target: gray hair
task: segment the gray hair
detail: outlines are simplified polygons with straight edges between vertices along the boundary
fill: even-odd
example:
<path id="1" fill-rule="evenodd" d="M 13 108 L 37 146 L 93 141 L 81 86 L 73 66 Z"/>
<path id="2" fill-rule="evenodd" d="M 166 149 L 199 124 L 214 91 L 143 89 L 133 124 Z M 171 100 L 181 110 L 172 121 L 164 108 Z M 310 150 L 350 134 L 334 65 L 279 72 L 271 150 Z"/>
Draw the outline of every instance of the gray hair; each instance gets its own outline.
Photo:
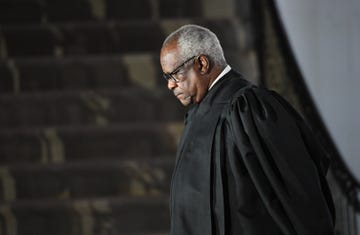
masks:
<path id="1" fill-rule="evenodd" d="M 217 37 L 213 32 L 206 28 L 198 25 L 189 24 L 181 27 L 175 31 L 170 34 L 165 40 L 162 46 L 163 47 L 172 42 L 176 40 L 179 53 L 179 61 L 184 61 L 189 58 L 193 56 L 197 56 L 203 54 L 209 57 L 210 61 L 212 61 L 215 65 L 224 66 L 227 64 L 222 47 Z"/>

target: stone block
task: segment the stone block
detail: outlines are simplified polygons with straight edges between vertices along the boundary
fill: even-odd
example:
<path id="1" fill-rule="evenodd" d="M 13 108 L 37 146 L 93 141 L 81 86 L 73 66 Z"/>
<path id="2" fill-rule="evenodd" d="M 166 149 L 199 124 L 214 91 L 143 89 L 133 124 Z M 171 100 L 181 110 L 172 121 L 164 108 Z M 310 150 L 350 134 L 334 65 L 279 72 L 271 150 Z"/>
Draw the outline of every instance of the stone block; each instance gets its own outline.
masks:
<path id="1" fill-rule="evenodd" d="M 39 162 L 41 157 L 41 141 L 39 138 L 39 132 L 33 132 L 33 133 L 25 131 L 22 133 L 16 133 L 4 131 L 5 132 L 0 133 L 0 165 L 5 165 L 10 163 L 31 162 Z"/>
<path id="2" fill-rule="evenodd" d="M 134 23 L 122 24 L 121 23 L 113 25 L 112 31 L 115 47 L 115 51 L 118 53 L 145 53 L 152 52 L 159 53 L 164 36 L 161 30 L 160 25 L 153 23 Z"/>
<path id="3" fill-rule="evenodd" d="M 0 131 L 0 165 L 7 165 L 31 163 L 56 163 L 86 161 L 96 161 L 100 159 L 115 159 L 134 158 L 146 156 L 150 157 L 171 156 L 175 154 L 178 136 L 172 127 L 167 124 L 162 124 L 151 122 L 145 123 L 136 123 L 117 125 L 111 125 L 102 127 L 88 126 L 71 126 L 59 128 L 29 129 L 9 129 Z"/>
<path id="4" fill-rule="evenodd" d="M 151 156 L 172 155 L 176 150 L 176 145 L 175 136 L 168 132 L 165 125 L 157 125 L 153 123 L 138 123 L 134 124 L 122 125 L 116 126 L 112 125 L 105 128 L 82 128 L 77 129 L 73 128 L 69 129 L 63 129 L 58 132 L 59 137 L 62 141 L 64 146 L 65 158 L 68 161 L 91 160 L 98 159 L 107 156 L 121 157 L 125 156 L 129 157 L 144 156 Z"/>
<path id="5" fill-rule="evenodd" d="M 115 198 L 96 200 L 78 200 L 48 201 L 44 200 L 36 201 L 17 202 L 9 204 L 0 204 L 1 208 L 4 213 L 0 215 L 1 227 L 5 232 L 7 227 L 10 227 L 9 231 L 16 231 L 16 235 L 74 235 L 97 234 L 112 234 L 117 235 L 126 234 L 130 234 L 134 235 L 139 234 L 145 235 L 166 234 L 169 229 L 169 220 L 168 197 L 142 197 L 128 198 L 121 197 Z"/>
<path id="6" fill-rule="evenodd" d="M 0 24 L 8 24 L 31 23 L 41 23 L 44 16 L 44 9 L 42 4 L 37 0 L 30 0 L 26 1 L 16 0 L 2 0 L 0 3 Z"/>
<path id="7" fill-rule="evenodd" d="M 69 58 L 61 62 L 62 78 L 63 89 L 102 89 L 106 88 L 109 89 L 122 88 L 129 85 L 128 75 L 126 67 L 123 64 L 119 56 L 91 56 L 93 57 Z"/>
<path id="8" fill-rule="evenodd" d="M 152 19 L 153 11 L 151 1 L 152 0 L 135 0 L 123 2 L 124 1 L 112 0 L 106 0 L 106 13 L 107 19 L 126 20 Z"/>
<path id="9" fill-rule="evenodd" d="M 132 123 L 136 121 L 145 121 L 149 122 L 154 121 L 181 121 L 184 113 L 183 109 L 179 102 L 170 93 L 155 91 L 151 92 L 143 89 L 121 89 L 123 90 L 105 91 L 79 91 L 65 92 L 20 94 L 15 96 L 11 95 L 6 95 L 0 96 L 0 111 L 2 114 L 0 117 L 0 127 L 7 128 L 61 126 L 66 125 L 97 125 L 101 126 L 122 123 Z"/>
<path id="10" fill-rule="evenodd" d="M 105 197 L 166 195 L 169 193 L 170 181 L 173 165 L 173 158 L 161 160 L 153 160 L 149 159 L 137 160 L 124 160 L 110 161 L 102 160 L 98 162 L 53 164 L 12 166 L 8 168 L 8 177 L 11 177 L 14 183 L 15 195 L 15 200 L 37 200 L 41 199 L 48 200 L 57 200 Z M 5 184 L 0 186 L 0 192 L 6 192 Z"/>
<path id="11" fill-rule="evenodd" d="M 52 60 L 48 58 L 47 60 L 39 60 L 33 59 L 21 60 L 17 60 L 16 63 L 18 70 L 20 85 L 20 91 L 23 92 L 47 90 L 51 90 L 56 89 L 61 86 L 61 69 L 59 65 L 52 62 Z"/>
<path id="12" fill-rule="evenodd" d="M 126 86 L 130 83 L 127 78 L 127 71 L 125 67 L 121 62 L 121 58 L 117 57 L 107 56 L 104 57 L 98 56 L 92 57 L 73 57 L 58 59 L 53 58 L 33 59 L 20 59 L 15 62 L 19 72 L 20 88 L 21 92 L 25 92 L 63 90 L 96 89 L 112 88 L 112 89 Z"/>
<path id="13" fill-rule="evenodd" d="M 6 40 L 7 54 L 8 57 L 16 57 L 37 56 L 54 55 L 57 41 L 53 33 L 45 27 L 30 26 L 32 27 L 7 27 L 2 30 L 4 36 Z"/>
<path id="14" fill-rule="evenodd" d="M 110 203 L 112 210 L 111 219 L 108 224 L 112 224 L 118 234 L 134 234 L 147 232 L 152 233 L 167 231 L 169 230 L 170 220 L 169 215 L 168 202 L 168 198 L 152 198 L 143 198 L 140 204 L 138 200 L 141 200 L 141 198 L 134 198 L 125 202 L 114 201 Z"/>
<path id="15" fill-rule="evenodd" d="M 48 234 L 57 235 L 74 234 L 73 230 L 75 223 L 77 214 L 70 203 L 62 202 L 60 201 L 55 203 L 53 202 L 31 202 L 20 203 L 13 203 L 11 206 L 12 215 L 16 218 L 16 230 L 18 235 L 43 235 Z"/>
<path id="16" fill-rule="evenodd" d="M 63 53 L 68 56 L 69 55 L 73 55 L 98 54 L 117 53 L 114 49 L 114 44 L 111 35 L 109 25 L 102 23 L 94 23 L 90 24 L 72 24 L 59 26 L 59 31 L 62 33 L 63 37 L 61 41 L 61 45 L 63 49 Z"/>
<path id="17" fill-rule="evenodd" d="M 94 18 L 92 14 L 92 10 L 89 1 L 85 0 L 78 0 L 74 1 L 68 0 L 46 0 L 46 8 L 47 20 L 50 22 L 65 22 L 91 20 Z"/>
<path id="18" fill-rule="evenodd" d="M 14 91 L 14 79 L 10 69 L 5 61 L 1 62 L 0 63 L 0 92 L 4 93 L 5 92 L 10 92 Z"/>
<path id="19" fill-rule="evenodd" d="M 159 0 L 159 11 L 160 17 L 165 18 L 199 18 L 203 15 L 202 11 L 203 7 L 202 5 L 202 1 L 180 0 Z"/>

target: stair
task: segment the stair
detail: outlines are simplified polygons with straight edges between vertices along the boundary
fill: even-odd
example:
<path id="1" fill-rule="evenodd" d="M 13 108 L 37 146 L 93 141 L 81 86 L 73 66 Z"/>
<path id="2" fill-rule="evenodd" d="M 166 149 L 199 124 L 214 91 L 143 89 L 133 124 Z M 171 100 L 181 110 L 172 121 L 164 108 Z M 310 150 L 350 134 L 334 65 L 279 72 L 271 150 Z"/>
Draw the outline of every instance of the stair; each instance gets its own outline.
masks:
<path id="1" fill-rule="evenodd" d="M 0 127 L 4 128 L 15 128 L 32 126 L 43 127 L 49 127 L 69 125 L 99 125 L 103 126 L 125 122 L 155 121 L 159 122 L 162 121 L 167 122 L 171 121 L 175 122 L 179 120 L 183 113 L 183 109 L 178 104 L 171 94 L 164 90 L 159 89 L 150 91 L 142 88 L 132 87 L 123 87 L 123 88 L 103 90 L 98 89 L 94 90 L 68 90 L 48 92 L 44 92 L 22 93 L 18 95 L 0 95 L 0 111 L 2 114 L 0 118 Z"/>
<path id="2" fill-rule="evenodd" d="M 186 0 L 134 0 L 125 2 L 116 0 L 1 0 L 0 8 L 0 234 L 15 235 L 169 235 L 169 210 L 168 205 L 170 182 L 177 144 L 181 130 L 185 110 L 167 89 L 162 77 L 159 62 L 159 51 L 165 36 L 183 24 L 194 23 L 209 27 L 218 35 L 230 64 L 251 79 L 256 79 L 256 56 L 253 38 L 249 29 L 249 2 L 236 3 L 231 0 L 194 1 Z"/>
<path id="3" fill-rule="evenodd" d="M 101 198 L 94 200 L 85 199 L 81 200 L 46 200 L 9 203 L 5 206 L 0 206 L 0 211 L 3 216 L 1 220 L 9 226 L 4 229 L 5 233 L 22 234 L 32 235 L 43 234 L 61 235 L 66 234 L 88 234 L 90 230 L 92 234 L 144 234 L 148 235 L 158 233 L 162 233 L 167 234 L 169 219 L 167 196 L 135 196 L 133 197 Z"/>
<path id="4" fill-rule="evenodd" d="M 121 157 L 107 161 L 98 161 L 88 162 L 88 158 L 81 161 L 68 161 L 61 164 L 52 163 L 42 164 L 36 163 L 18 164 L 1 168 L 0 172 L 13 180 L 12 188 L 1 187 L 3 193 L 1 200 L 12 202 L 17 201 L 41 200 L 50 200 L 57 199 L 61 200 L 78 199 L 95 199 L 99 197 L 105 198 L 110 197 L 158 195 L 168 195 L 168 185 L 172 170 L 173 161 L 171 157 L 164 155 L 158 158 L 146 156 L 133 160 L 131 158 Z M 11 195 L 13 193 L 12 198 L 5 198 L 4 195 Z"/>

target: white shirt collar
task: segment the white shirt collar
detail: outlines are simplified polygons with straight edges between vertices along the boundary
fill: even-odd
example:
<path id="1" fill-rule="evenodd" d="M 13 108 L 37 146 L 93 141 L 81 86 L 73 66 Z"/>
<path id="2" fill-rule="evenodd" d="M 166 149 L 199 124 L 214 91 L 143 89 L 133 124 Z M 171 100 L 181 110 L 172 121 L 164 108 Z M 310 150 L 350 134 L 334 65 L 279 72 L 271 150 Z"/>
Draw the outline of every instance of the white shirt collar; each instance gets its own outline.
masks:
<path id="1" fill-rule="evenodd" d="M 226 74 L 231 70 L 231 67 L 228 65 L 227 65 L 224 70 L 220 73 L 210 86 L 208 90 L 210 90 L 214 85 L 216 83 Z"/>

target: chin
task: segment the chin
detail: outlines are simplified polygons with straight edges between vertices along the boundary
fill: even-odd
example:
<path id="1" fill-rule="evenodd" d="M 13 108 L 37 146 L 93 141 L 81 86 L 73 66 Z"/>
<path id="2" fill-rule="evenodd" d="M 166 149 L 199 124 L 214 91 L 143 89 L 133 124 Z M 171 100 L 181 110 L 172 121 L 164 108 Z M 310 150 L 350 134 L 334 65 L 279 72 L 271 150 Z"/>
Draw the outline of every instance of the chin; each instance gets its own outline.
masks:
<path id="1" fill-rule="evenodd" d="M 184 100 L 180 100 L 181 104 L 184 106 L 188 106 L 192 103 L 190 101 Z"/>
<path id="2" fill-rule="evenodd" d="M 193 103 L 192 100 L 192 99 L 193 98 L 189 97 L 185 99 L 181 99 L 180 101 L 183 106 L 187 106 Z"/>

